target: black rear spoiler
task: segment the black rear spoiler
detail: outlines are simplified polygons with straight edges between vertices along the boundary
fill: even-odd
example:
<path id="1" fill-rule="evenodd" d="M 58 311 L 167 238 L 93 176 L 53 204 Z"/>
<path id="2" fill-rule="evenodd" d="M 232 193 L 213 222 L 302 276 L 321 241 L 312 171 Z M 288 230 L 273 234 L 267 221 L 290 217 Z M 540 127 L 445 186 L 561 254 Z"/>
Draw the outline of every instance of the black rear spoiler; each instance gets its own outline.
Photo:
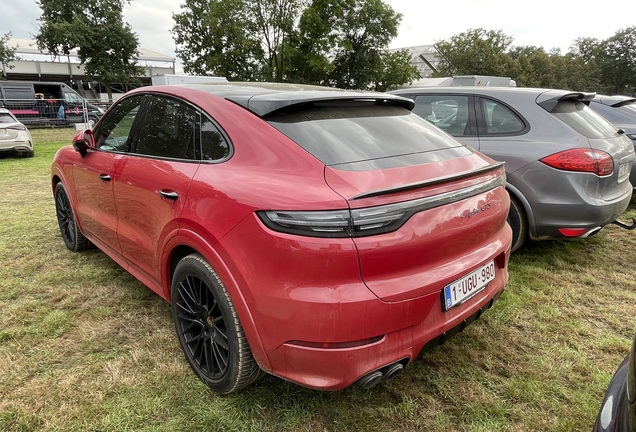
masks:
<path id="1" fill-rule="evenodd" d="M 597 95 L 593 92 L 566 92 L 558 90 L 549 90 L 539 95 L 536 100 L 536 103 L 548 112 L 552 112 L 558 103 L 562 101 L 569 101 L 567 100 L 582 102 L 588 105 L 592 99 Z"/>

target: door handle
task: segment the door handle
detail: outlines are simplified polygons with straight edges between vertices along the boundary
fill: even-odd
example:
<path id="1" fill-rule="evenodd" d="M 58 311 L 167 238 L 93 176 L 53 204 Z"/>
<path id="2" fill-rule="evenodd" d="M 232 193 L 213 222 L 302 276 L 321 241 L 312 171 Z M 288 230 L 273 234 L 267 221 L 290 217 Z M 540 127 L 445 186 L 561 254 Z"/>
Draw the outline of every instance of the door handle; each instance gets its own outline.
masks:
<path id="1" fill-rule="evenodd" d="M 177 192 L 172 191 L 160 190 L 159 193 L 160 196 L 167 199 L 172 200 L 177 200 L 179 196 Z"/>
<path id="2" fill-rule="evenodd" d="M 102 174 L 98 177 L 103 181 L 109 182 L 111 180 L 111 176 L 107 174 Z"/>

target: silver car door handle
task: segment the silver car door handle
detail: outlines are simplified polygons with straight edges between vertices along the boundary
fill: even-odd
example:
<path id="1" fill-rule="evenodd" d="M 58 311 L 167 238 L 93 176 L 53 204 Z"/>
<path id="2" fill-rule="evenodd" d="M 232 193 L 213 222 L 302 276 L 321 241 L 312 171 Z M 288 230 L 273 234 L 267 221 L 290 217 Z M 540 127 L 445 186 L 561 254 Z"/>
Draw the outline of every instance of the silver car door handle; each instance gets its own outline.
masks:
<path id="1" fill-rule="evenodd" d="M 172 200 L 177 200 L 179 196 L 178 193 L 177 193 L 173 191 L 160 190 L 158 194 L 164 198 Z"/>
<path id="2" fill-rule="evenodd" d="M 107 174 L 103 174 L 99 175 L 99 178 L 104 181 L 109 182 L 111 180 L 111 176 Z"/>

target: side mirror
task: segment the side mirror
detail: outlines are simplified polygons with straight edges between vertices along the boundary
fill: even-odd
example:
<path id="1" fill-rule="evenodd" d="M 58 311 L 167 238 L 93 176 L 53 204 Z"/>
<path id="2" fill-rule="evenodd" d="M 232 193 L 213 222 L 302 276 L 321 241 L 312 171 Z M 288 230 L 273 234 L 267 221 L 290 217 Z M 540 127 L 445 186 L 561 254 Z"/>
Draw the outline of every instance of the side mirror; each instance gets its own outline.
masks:
<path id="1" fill-rule="evenodd" d="M 93 134 L 91 130 L 87 129 L 77 134 L 73 139 L 72 144 L 75 150 L 79 152 L 82 157 L 86 155 L 88 149 L 94 148 L 95 146 Z"/>

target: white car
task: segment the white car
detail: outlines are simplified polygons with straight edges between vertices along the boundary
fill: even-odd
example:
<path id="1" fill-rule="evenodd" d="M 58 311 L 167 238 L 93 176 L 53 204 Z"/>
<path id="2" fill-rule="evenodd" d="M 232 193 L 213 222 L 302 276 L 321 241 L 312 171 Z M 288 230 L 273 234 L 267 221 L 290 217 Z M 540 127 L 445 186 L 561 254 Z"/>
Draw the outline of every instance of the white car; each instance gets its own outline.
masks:
<path id="1" fill-rule="evenodd" d="M 0 153 L 9 152 L 18 152 L 24 157 L 34 157 L 33 141 L 30 133 L 26 126 L 16 119 L 10 111 L 5 108 L 0 108 Z"/>

